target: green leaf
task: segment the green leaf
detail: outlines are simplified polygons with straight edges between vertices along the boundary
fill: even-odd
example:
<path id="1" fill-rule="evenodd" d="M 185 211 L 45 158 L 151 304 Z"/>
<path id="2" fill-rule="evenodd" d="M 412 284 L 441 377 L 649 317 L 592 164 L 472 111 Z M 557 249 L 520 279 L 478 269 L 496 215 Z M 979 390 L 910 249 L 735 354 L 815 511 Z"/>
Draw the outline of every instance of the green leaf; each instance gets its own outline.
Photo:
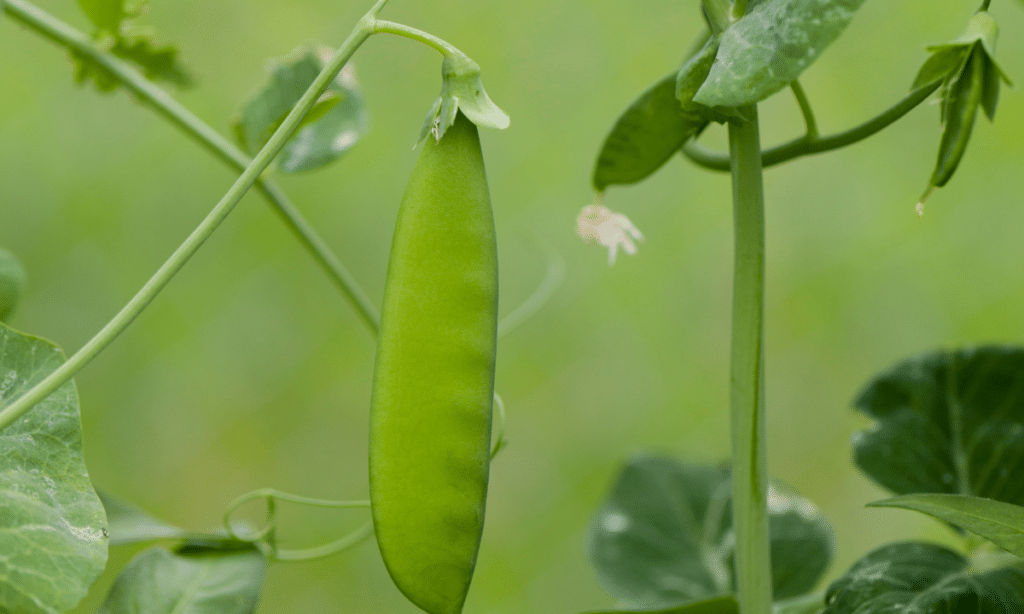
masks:
<path id="1" fill-rule="evenodd" d="M 948 44 L 933 48 L 933 52 L 922 66 L 911 87 L 914 90 L 937 81 L 946 79 L 952 74 L 956 74 L 962 71 L 971 49 L 970 45 Z"/>
<path id="2" fill-rule="evenodd" d="M 0 432 L 0 546 L 0 611 L 22 614 L 54 614 L 72 609 L 103 570 L 107 556 L 106 520 L 103 508 L 90 482 L 83 459 L 82 438 L 77 396 L 74 383 L 69 381 L 10 426 Z M 59 348 L 42 339 L 21 334 L 0 323 L 0 407 L 16 398 L 63 363 L 65 358 Z"/>
<path id="3" fill-rule="evenodd" d="M 731 596 L 727 596 L 697 601 L 665 609 L 627 610 L 618 609 L 589 612 L 585 614 L 739 614 L 739 607 L 735 598 Z"/>
<path id="4" fill-rule="evenodd" d="M 95 42 L 101 49 L 133 64 L 143 72 L 148 80 L 169 82 L 184 89 L 194 84 L 192 73 L 177 61 L 177 49 L 172 46 L 155 47 L 152 41 L 153 33 L 151 29 L 134 25 L 133 19 L 142 13 L 149 0 L 79 0 L 80 6 L 96 27 Z M 73 50 L 71 56 L 75 69 L 75 79 L 78 84 L 93 82 L 98 91 L 105 93 L 114 92 L 121 84 L 111 72 L 88 56 Z"/>
<path id="5" fill-rule="evenodd" d="M 285 172 L 294 172 L 319 168 L 338 158 L 368 132 L 369 117 L 352 65 L 348 64 L 338 75 L 285 146 L 277 159 L 278 168 Z M 241 147 L 252 155 L 260 150 L 322 70 L 325 58 L 331 54 L 327 49 L 300 48 L 291 55 L 275 61 L 271 69 L 270 82 L 246 102 L 234 124 L 234 132 Z"/>
<path id="6" fill-rule="evenodd" d="M 887 545 L 870 553 L 855 563 L 847 573 L 832 584 L 828 590 L 825 614 L 943 614 L 1008 614 L 1020 611 L 1021 597 L 1024 592 L 1024 567 L 1017 565 L 986 570 L 972 570 L 964 557 L 943 547 L 922 543 L 908 542 Z"/>
<path id="7" fill-rule="evenodd" d="M 115 36 L 119 31 L 122 21 L 138 15 L 144 7 L 147 2 L 131 2 L 132 6 L 126 6 L 126 0 L 78 0 L 79 6 L 98 30 L 104 31 Z"/>
<path id="8" fill-rule="evenodd" d="M 680 149 L 684 143 L 700 133 L 708 125 L 710 109 L 692 102 L 693 95 L 706 77 L 718 45 L 718 37 L 712 37 L 680 70 L 661 79 L 638 97 L 619 117 L 601 148 L 594 168 L 593 183 L 596 190 L 603 191 L 611 184 L 629 184 L 641 181 L 657 170 Z"/>
<path id="9" fill-rule="evenodd" d="M 245 549 L 213 549 L 171 552 L 161 547 L 154 547 L 139 554 L 121 573 L 112 586 L 98 614 L 249 614 L 256 609 L 265 571 L 265 561 L 262 555 L 252 547 Z"/>
<path id="10" fill-rule="evenodd" d="M 871 427 L 855 435 L 853 444 L 855 461 L 868 476 L 896 494 L 939 493 L 973 495 L 1024 506 L 1024 480 L 1019 479 L 1024 466 L 1024 349 L 1007 347 L 984 347 L 979 349 L 929 353 L 906 361 L 878 377 L 863 390 L 855 401 L 856 408 L 876 421 Z"/>
<path id="11" fill-rule="evenodd" d="M 26 281 L 26 274 L 24 268 L 12 253 L 0 247 L 0 322 L 6 322 L 17 305 Z"/>
<path id="12" fill-rule="evenodd" d="M 694 98 L 696 102 L 709 106 L 735 107 L 758 102 L 781 90 L 798 77 L 845 29 L 863 0 L 765 0 L 749 4 L 747 13 L 724 32 L 715 62 L 707 79 Z"/>
<path id="13" fill-rule="evenodd" d="M 962 528 L 988 540 L 1006 551 L 1024 559 L 1024 508 L 1014 505 L 990 499 L 957 495 L 935 494 L 915 494 L 902 496 L 868 504 L 869 507 L 894 507 L 918 511 L 935 517 Z"/>
<path id="14" fill-rule="evenodd" d="M 680 463 L 671 459 L 651 456 L 638 456 L 627 463 L 592 523 L 589 534 L 590 557 L 602 584 L 611 594 L 631 607 L 646 608 L 672 607 L 693 600 L 734 593 L 733 535 L 730 508 L 731 495 L 727 469 Z M 810 501 L 772 486 L 769 497 L 774 593 L 779 600 L 805 593 L 815 585 L 831 559 L 833 541 L 830 527 Z"/>
<path id="15" fill-rule="evenodd" d="M 130 503 L 104 491 L 98 491 L 99 497 L 106 511 L 108 522 L 108 533 L 111 545 L 119 545 L 145 541 L 173 538 L 183 538 L 192 534 L 185 530 L 171 525 L 153 517 Z"/>

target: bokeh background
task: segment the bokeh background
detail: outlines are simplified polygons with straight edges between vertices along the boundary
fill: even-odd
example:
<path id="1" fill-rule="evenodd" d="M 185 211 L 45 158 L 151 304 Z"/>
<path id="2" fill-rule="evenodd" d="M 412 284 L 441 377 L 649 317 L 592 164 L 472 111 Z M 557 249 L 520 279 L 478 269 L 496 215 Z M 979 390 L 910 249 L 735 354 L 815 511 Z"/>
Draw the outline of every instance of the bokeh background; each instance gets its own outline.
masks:
<path id="1" fill-rule="evenodd" d="M 609 190 L 607 206 L 629 216 L 647 237 L 637 254 L 608 267 L 604 250 L 577 239 L 574 217 L 592 198 L 588 180 L 598 147 L 620 111 L 646 86 L 675 69 L 701 28 L 697 0 L 521 0 L 511 2 L 392 0 L 382 16 L 428 30 L 456 44 L 482 65 L 487 92 L 513 118 L 509 130 L 482 134 L 500 241 L 502 313 L 512 311 L 540 283 L 550 248 L 565 257 L 567 278 L 544 310 L 499 344 L 497 386 L 507 405 L 509 445 L 493 463 L 486 532 L 466 613 L 566 613 L 614 606 L 586 563 L 586 526 L 624 458 L 641 449 L 691 460 L 720 461 L 728 455 L 727 384 L 731 271 L 731 211 L 728 176 L 703 171 L 676 157 L 646 183 Z M 829 579 L 875 545 L 901 537 L 953 542 L 943 527 L 909 512 L 864 509 L 862 504 L 885 496 L 850 464 L 849 436 L 864 424 L 849 403 L 870 376 L 924 350 L 990 343 L 1020 343 L 1024 334 L 1024 94 L 1005 88 L 995 126 L 980 119 L 965 159 L 950 185 L 934 194 L 919 219 L 913 208 L 931 173 L 939 136 L 938 107 L 926 104 L 880 136 L 835 153 L 800 160 L 768 171 L 767 375 L 770 471 L 816 502 L 834 524 L 838 552 Z M 250 195 L 139 320 L 78 377 L 89 471 L 97 484 L 184 528 L 209 529 L 235 496 L 264 485 L 323 498 L 366 498 L 367 409 L 375 345 L 365 327 L 264 202 Z M 74 86 L 67 53 L 7 20 L 0 27 L 0 243 L 18 255 L 31 275 L 26 295 L 11 324 L 76 350 L 121 307 L 225 192 L 235 175 L 123 92 L 108 97 Z M 339 163 L 317 173 L 280 177 L 280 182 L 379 304 L 397 205 L 416 155 L 411 146 L 440 85 L 438 54 L 403 38 L 373 37 L 354 58 L 372 115 L 372 132 Z M 202 3 L 154 0 L 147 20 L 196 72 L 200 85 L 176 97 L 225 133 L 242 100 L 264 82 L 266 61 L 310 39 L 336 46 L 371 2 L 232 0 Z M 903 97 L 930 45 L 958 36 L 978 0 L 894 2 L 867 1 L 848 30 L 802 78 L 826 134 L 863 121 Z M 259 612 L 416 613 L 391 584 L 372 540 L 330 559 L 271 567 Z M 282 514 L 284 547 L 326 542 L 364 523 L 366 511 L 325 511 L 286 506 Z M 998 56 L 1011 78 L 1024 83 L 1024 6 L 1013 0 L 994 0 L 992 11 L 1003 27 Z M 791 96 L 784 92 L 762 105 L 763 140 L 768 145 L 798 135 L 803 127 Z M 134 552 L 113 549 L 110 566 L 78 612 L 94 612 L 114 574 Z M 75 3 L 39 0 L 41 6 L 83 29 L 88 25 Z M 715 126 L 701 142 L 722 148 L 725 130 Z M 239 516 L 259 523 L 256 505 Z"/>

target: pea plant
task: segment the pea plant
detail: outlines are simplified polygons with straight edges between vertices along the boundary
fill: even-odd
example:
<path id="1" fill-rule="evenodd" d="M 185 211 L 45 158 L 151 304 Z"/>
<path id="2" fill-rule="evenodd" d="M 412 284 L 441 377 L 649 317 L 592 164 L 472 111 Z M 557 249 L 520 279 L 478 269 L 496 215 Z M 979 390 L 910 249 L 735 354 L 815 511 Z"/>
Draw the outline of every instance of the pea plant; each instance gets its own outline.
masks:
<path id="1" fill-rule="evenodd" d="M 14 253 L 0 250 L 0 612 L 26 614 L 70 612 L 106 568 L 109 547 L 150 543 L 121 570 L 100 607 L 101 613 L 255 612 L 268 565 L 336 555 L 373 536 L 394 586 L 413 604 L 429 614 L 459 614 L 469 593 L 483 533 L 490 462 L 504 446 L 504 406 L 494 387 L 497 339 L 540 308 L 556 284 L 557 265 L 528 301 L 499 322 L 496 233 L 478 128 L 505 129 L 510 119 L 484 92 L 480 66 L 447 40 L 379 16 L 388 0 L 377 0 L 336 51 L 309 44 L 276 61 L 267 84 L 244 102 L 233 127 L 236 146 L 169 95 L 160 84 L 188 87 L 194 80 L 173 47 L 156 45 L 152 31 L 137 24 L 145 2 L 78 0 L 95 31 L 83 33 L 26 0 L 0 0 L 4 16 L 70 52 L 77 81 L 107 93 L 123 89 L 236 172 L 239 177 L 203 221 L 116 316 L 68 359 L 55 344 L 4 325 L 15 312 L 27 275 Z M 576 219 L 579 236 L 605 246 L 612 265 L 620 248 L 632 256 L 643 235 L 627 217 L 604 206 L 608 187 L 643 181 L 679 153 L 700 167 L 731 173 L 735 222 L 730 401 L 732 455 L 729 463 L 701 465 L 653 455 L 637 455 L 624 466 L 589 529 L 589 553 L 599 580 L 624 610 L 675 614 L 856 614 L 957 612 L 1012 613 L 1024 608 L 1024 491 L 1016 467 L 1024 458 L 1024 348 L 986 347 L 934 352 L 908 359 L 869 382 L 854 403 L 874 424 L 854 437 L 853 456 L 860 470 L 897 496 L 874 504 L 917 511 L 938 518 L 964 539 L 962 552 L 922 542 L 896 542 L 868 553 L 823 591 L 818 586 L 834 552 L 830 526 L 814 504 L 766 474 L 764 325 L 765 231 L 763 169 L 801 157 L 839 149 L 878 133 L 933 96 L 940 102 L 939 152 L 917 208 L 951 179 L 967 148 L 979 108 L 993 121 L 1005 73 L 995 61 L 997 25 L 985 0 L 954 39 L 932 48 L 904 98 L 877 116 L 840 133 L 821 135 L 799 75 L 843 32 L 864 0 L 703 0 L 692 3 L 696 44 L 683 64 L 641 94 L 615 122 L 598 155 L 592 179 L 596 198 Z M 117 495 L 94 489 L 84 462 L 79 404 L 73 378 L 143 312 L 252 188 L 272 207 L 378 340 L 370 405 L 368 501 L 330 501 L 264 488 L 241 495 L 227 506 L 220 531 L 198 533 L 155 518 Z M 419 131 L 420 152 L 399 207 L 379 315 L 367 293 L 267 171 L 290 173 L 323 167 L 345 154 L 367 131 L 368 110 L 349 63 L 360 46 L 375 34 L 397 35 L 426 45 L 442 54 L 442 90 Z M 371 522 L 329 544 L 301 550 L 280 547 L 277 508 L 282 501 L 318 507 L 370 509 Z M 757 104 L 788 87 L 807 125 L 805 135 L 767 150 L 761 146 Z M 260 529 L 232 520 L 238 507 L 255 500 L 266 503 L 267 521 Z M 696 142 L 713 122 L 726 126 L 730 151 L 716 154 Z"/>

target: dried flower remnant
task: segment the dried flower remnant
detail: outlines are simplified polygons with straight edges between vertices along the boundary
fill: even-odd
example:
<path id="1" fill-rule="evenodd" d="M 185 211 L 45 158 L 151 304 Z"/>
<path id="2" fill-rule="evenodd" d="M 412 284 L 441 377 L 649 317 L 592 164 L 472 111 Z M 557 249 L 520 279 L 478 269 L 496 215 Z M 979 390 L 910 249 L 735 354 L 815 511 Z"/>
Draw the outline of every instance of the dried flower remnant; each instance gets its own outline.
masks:
<path id="1" fill-rule="evenodd" d="M 633 240 L 643 240 L 643 235 L 625 215 L 614 213 L 606 207 L 600 204 L 592 204 L 583 208 L 577 218 L 577 231 L 581 238 L 590 243 L 597 243 L 607 247 L 609 251 L 608 258 L 609 266 L 614 265 L 618 249 L 620 244 L 627 254 L 632 255 L 636 253 L 637 247 Z"/>

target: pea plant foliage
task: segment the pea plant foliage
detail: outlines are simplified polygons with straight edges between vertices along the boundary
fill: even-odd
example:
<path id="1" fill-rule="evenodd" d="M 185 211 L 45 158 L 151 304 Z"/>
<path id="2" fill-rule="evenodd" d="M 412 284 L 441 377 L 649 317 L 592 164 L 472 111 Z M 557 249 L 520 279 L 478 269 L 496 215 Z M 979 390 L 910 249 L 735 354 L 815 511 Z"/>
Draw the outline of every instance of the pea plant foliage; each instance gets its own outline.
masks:
<path id="1" fill-rule="evenodd" d="M 484 90 L 481 67 L 449 41 L 380 16 L 388 0 L 377 0 L 336 48 L 309 43 L 272 62 L 264 85 L 241 103 L 227 139 L 174 99 L 163 87 L 190 88 L 197 80 L 176 50 L 144 23 L 145 0 L 78 0 L 93 29 L 84 33 L 27 0 L 0 0 L 3 17 L 67 50 L 76 82 L 103 94 L 127 92 L 239 175 L 236 181 L 193 232 L 114 317 L 69 358 L 55 344 L 11 327 L 27 275 L 14 252 L 0 250 L 0 614 L 55 614 L 74 610 L 106 567 L 109 547 L 141 549 L 118 574 L 99 607 L 102 614 L 245 613 L 256 611 L 269 564 L 334 556 L 373 536 L 396 590 L 428 614 L 460 614 L 470 591 L 484 526 L 491 460 L 504 446 L 505 410 L 494 381 L 497 340 L 539 308 L 557 285 L 558 265 L 526 303 L 498 321 L 497 241 L 479 128 L 505 130 L 511 120 Z M 626 461 L 587 530 L 587 548 L 596 577 L 622 610 L 668 614 L 881 614 L 886 612 L 1014 614 L 1024 609 L 1024 347 L 994 346 L 935 351 L 907 359 L 867 382 L 853 404 L 872 424 L 852 437 L 857 468 L 894 495 L 871 505 L 926 513 L 964 539 L 962 549 L 906 540 L 867 553 L 825 587 L 822 583 L 835 551 L 830 524 L 814 503 L 766 473 L 764 323 L 765 248 L 763 171 L 777 164 L 845 147 L 882 131 L 930 98 L 939 100 L 937 161 L 917 207 L 950 180 L 967 150 L 979 109 L 992 122 L 1008 73 L 996 59 L 998 24 L 985 0 L 944 43 L 930 47 L 917 75 L 907 75 L 908 92 L 883 111 L 840 132 L 821 134 L 800 77 L 852 21 L 864 0 L 689 0 L 695 43 L 680 66 L 643 90 L 615 121 L 597 154 L 592 180 L 596 198 L 576 219 L 579 236 L 606 248 L 611 266 L 621 251 L 633 256 L 644 236 L 626 215 L 604 205 L 609 188 L 641 182 L 679 154 L 705 170 L 730 173 L 735 220 L 730 395 L 731 459 L 704 465 L 646 453 Z M 226 507 L 222 530 L 202 532 L 177 527 L 92 484 L 84 460 L 79 401 L 73 378 L 144 311 L 251 188 L 271 206 L 378 341 L 370 407 L 368 500 L 328 501 L 266 488 L 241 495 Z M 363 43 L 379 33 L 411 39 L 441 53 L 442 90 L 426 114 L 418 138 L 421 149 L 398 211 L 382 300 L 372 300 L 272 176 L 314 170 L 342 159 L 368 131 L 369 111 L 350 61 Z M 366 525 L 325 545 L 299 550 L 280 547 L 276 506 L 281 502 L 369 511 Z M 806 125 L 805 133 L 779 145 L 761 147 L 758 104 L 789 89 Z M 236 508 L 254 500 L 266 503 L 267 523 L 257 529 L 231 520 Z M 728 130 L 728 152 L 713 152 L 697 142 L 712 122 Z"/>

